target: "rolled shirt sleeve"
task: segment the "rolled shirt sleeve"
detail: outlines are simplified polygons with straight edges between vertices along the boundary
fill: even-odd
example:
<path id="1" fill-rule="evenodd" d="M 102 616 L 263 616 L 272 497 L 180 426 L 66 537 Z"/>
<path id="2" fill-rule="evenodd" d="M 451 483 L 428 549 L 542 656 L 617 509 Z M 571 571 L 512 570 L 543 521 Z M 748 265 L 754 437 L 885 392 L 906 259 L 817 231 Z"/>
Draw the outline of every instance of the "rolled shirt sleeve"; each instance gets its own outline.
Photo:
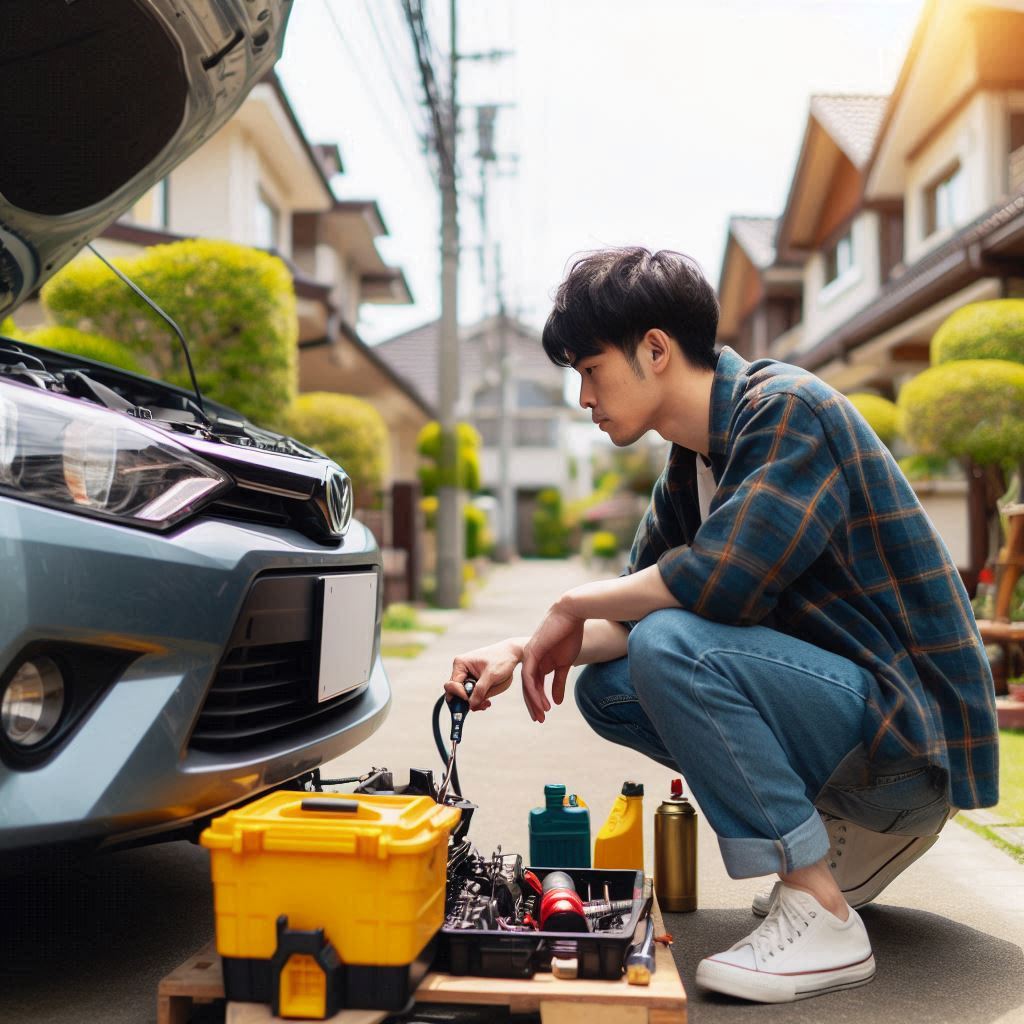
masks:
<path id="1" fill-rule="evenodd" d="M 820 556 L 847 515 L 849 494 L 843 474 L 834 456 L 818 416 L 801 397 L 787 392 L 767 395 L 743 410 L 734 429 L 734 444 L 716 495 L 716 503 L 689 546 L 679 545 L 663 550 L 657 561 L 664 583 L 682 607 L 710 619 L 736 625 L 757 624 L 773 610 L 782 591 Z"/>

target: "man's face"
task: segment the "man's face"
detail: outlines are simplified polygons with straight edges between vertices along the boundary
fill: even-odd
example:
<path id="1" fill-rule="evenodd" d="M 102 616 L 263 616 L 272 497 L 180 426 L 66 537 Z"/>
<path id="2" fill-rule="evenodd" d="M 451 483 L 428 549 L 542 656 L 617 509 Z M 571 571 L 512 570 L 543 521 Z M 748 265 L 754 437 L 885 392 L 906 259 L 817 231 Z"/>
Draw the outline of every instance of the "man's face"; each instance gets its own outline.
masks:
<path id="1" fill-rule="evenodd" d="M 620 350 L 612 346 L 604 346 L 600 354 L 580 359 L 573 367 L 581 376 L 579 405 L 591 413 L 592 418 L 617 446 L 631 445 L 650 429 L 655 397 L 651 375 L 640 377 Z"/>

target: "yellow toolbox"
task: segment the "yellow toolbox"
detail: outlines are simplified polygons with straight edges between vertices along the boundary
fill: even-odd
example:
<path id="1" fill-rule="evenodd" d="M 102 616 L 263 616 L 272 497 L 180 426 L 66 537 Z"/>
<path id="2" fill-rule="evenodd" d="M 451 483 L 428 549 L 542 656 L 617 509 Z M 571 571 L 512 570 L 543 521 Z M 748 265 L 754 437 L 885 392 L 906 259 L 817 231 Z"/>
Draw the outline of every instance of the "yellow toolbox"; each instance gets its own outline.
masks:
<path id="1" fill-rule="evenodd" d="M 278 791 L 214 820 L 201 836 L 201 844 L 210 849 L 218 951 L 222 958 L 227 999 L 269 1003 L 279 1017 L 327 1017 L 342 1008 L 400 1010 L 406 1005 L 429 966 L 444 913 L 448 836 L 460 819 L 460 809 L 436 804 L 430 797 L 368 794 L 308 794 Z"/>

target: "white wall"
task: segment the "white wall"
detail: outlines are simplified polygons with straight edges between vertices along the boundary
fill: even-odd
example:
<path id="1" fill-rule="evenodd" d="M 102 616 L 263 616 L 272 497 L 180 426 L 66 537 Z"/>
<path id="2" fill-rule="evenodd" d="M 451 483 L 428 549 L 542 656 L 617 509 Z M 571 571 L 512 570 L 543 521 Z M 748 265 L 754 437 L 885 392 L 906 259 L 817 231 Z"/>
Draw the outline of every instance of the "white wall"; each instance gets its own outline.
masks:
<path id="1" fill-rule="evenodd" d="M 825 285 L 825 261 L 822 253 L 816 253 L 806 262 L 804 274 L 802 335 L 798 352 L 807 350 L 873 299 L 880 286 L 879 241 L 879 218 L 874 212 L 865 211 L 856 215 L 851 225 L 853 240 L 853 267 L 833 282 Z"/>
<path id="2" fill-rule="evenodd" d="M 910 264 L 947 239 L 960 227 L 972 220 L 998 201 L 1004 190 L 1007 152 L 1006 101 L 1002 94 L 979 92 L 907 167 L 904 215 L 905 263 Z M 925 190 L 958 159 L 962 168 L 964 200 L 960 224 L 925 237 Z"/>

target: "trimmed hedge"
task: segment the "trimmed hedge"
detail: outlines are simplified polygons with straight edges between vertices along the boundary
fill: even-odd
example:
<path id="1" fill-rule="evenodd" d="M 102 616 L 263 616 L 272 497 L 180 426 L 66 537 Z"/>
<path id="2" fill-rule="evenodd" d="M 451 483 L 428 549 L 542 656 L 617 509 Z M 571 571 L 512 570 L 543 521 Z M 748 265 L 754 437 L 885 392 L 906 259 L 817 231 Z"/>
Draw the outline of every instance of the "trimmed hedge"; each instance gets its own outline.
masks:
<path id="1" fill-rule="evenodd" d="M 537 496 L 537 507 L 533 515 L 533 532 L 536 552 L 541 558 L 564 558 L 569 552 L 569 527 L 562 513 L 562 497 L 558 489 L 550 488 L 539 492 Z"/>
<path id="2" fill-rule="evenodd" d="M 289 405 L 297 391 L 297 354 L 298 324 L 291 274 L 283 261 L 266 253 L 224 241 L 190 240 L 149 248 L 137 256 L 113 261 L 177 322 L 189 345 L 201 391 L 258 422 L 271 422 Z M 95 257 L 82 255 L 45 284 L 40 297 L 55 323 L 115 340 L 128 348 L 150 375 L 186 387 L 191 387 L 182 347 L 170 328 Z"/>
<path id="3" fill-rule="evenodd" d="M 357 507 L 366 508 L 371 506 L 383 484 L 389 463 L 388 433 L 385 421 L 370 402 L 353 396 L 324 392 L 312 392 L 299 395 L 281 418 L 279 425 L 281 429 L 307 444 L 322 451 L 340 465 L 352 479 Z"/>
<path id="4" fill-rule="evenodd" d="M 890 447 L 901 435 L 900 411 L 896 404 L 882 397 L 864 392 L 850 393 L 847 398 L 878 436 L 883 443 Z"/>
<path id="5" fill-rule="evenodd" d="M 1004 465 L 1024 458 L 1024 365 L 997 359 L 957 360 L 930 368 L 904 385 L 899 396 L 906 437 L 919 453 L 971 459 L 979 465 Z"/>
<path id="6" fill-rule="evenodd" d="M 946 319 L 933 336 L 931 344 L 931 363 L 936 365 L 965 360 L 994 359 L 1024 363 L 1024 299 L 1002 299 L 969 304 L 960 308 Z"/>
<path id="7" fill-rule="evenodd" d="M 42 347 L 82 357 L 141 374 L 146 372 L 142 364 L 125 345 L 107 338 L 77 330 L 73 328 L 53 325 L 38 328 L 25 337 L 26 342 Z"/>
<path id="8" fill-rule="evenodd" d="M 470 424 L 461 421 L 456 427 L 457 447 L 457 486 L 472 493 L 480 490 L 481 484 L 480 457 L 481 438 L 479 432 Z M 431 421 L 421 429 L 417 438 L 417 451 L 428 463 L 417 470 L 424 495 L 436 495 L 441 484 L 440 460 L 441 456 L 441 429 L 438 421 Z"/>

